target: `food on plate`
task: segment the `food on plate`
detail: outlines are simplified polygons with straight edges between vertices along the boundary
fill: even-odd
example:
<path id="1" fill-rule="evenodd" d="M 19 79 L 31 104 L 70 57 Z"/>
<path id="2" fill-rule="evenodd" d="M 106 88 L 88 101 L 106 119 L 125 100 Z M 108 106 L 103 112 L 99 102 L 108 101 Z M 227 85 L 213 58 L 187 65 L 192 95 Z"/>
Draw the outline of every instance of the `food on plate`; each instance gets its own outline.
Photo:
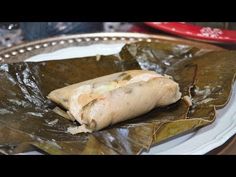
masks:
<path id="1" fill-rule="evenodd" d="M 22 62 L 12 63 L 14 57 L 4 61 L 0 65 L 0 127 L 2 134 L 0 145 L 5 154 L 15 154 L 21 152 L 26 152 L 33 147 L 48 154 L 140 154 L 143 152 L 151 153 L 150 148 L 154 150 L 156 145 L 203 127 L 206 127 L 207 131 L 215 130 L 214 126 L 208 126 L 221 116 L 217 115 L 217 109 L 220 109 L 227 105 L 226 109 L 232 109 L 232 104 L 226 105 L 234 93 L 232 85 L 235 81 L 236 63 L 236 51 L 218 51 L 214 48 L 209 48 L 215 51 L 210 51 L 206 47 L 189 43 L 190 45 L 160 40 L 160 41 L 130 43 L 124 46 L 119 54 L 103 56 L 105 55 L 88 57 L 38 62 Z M 82 133 L 75 136 L 67 132 L 68 128 L 79 125 L 76 120 L 69 113 L 69 102 L 68 98 L 75 93 L 72 87 L 74 83 L 79 83 L 96 78 L 114 73 L 141 69 L 154 71 L 164 77 L 167 75 L 172 76 L 174 81 L 178 83 L 181 94 L 181 99 L 175 103 L 167 106 L 157 108 L 127 121 L 122 121 L 113 126 L 91 133 Z M 54 95 L 56 105 L 47 99 L 48 94 L 53 90 L 65 87 L 70 88 L 65 92 Z M 19 62 L 27 55 L 23 55 L 16 58 Z M 119 97 L 118 101 L 124 104 L 124 99 Z M 106 86 L 109 88 L 109 81 L 104 81 Z M 77 128 L 69 128 L 71 131 L 79 129 Z M 230 117 L 225 117 L 227 122 Z M 115 87 L 113 83 L 111 89 Z M 127 77 L 124 81 L 130 78 Z"/>
<path id="2" fill-rule="evenodd" d="M 169 105 L 176 102 L 181 98 L 181 94 L 179 90 L 179 85 L 167 75 L 160 75 L 153 71 L 139 70 L 128 70 L 130 71 L 121 72 L 100 77 L 75 84 L 49 92 L 48 98 L 67 110 L 67 113 L 71 120 L 76 120 L 81 126 L 67 128 L 69 133 L 75 134 L 83 132 L 91 132 L 103 129 L 109 126 L 138 116 L 144 114 L 157 107 L 161 107 Z"/>

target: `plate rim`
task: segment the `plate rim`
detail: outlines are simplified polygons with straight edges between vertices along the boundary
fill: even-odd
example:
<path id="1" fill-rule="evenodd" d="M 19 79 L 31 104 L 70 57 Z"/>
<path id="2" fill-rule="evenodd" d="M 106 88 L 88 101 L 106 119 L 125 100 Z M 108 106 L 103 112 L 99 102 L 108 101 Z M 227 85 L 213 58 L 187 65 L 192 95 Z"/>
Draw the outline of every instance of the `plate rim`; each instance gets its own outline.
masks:
<path id="1" fill-rule="evenodd" d="M 81 34 L 65 35 L 55 36 L 33 41 L 28 41 L 9 47 L 0 50 L 0 63 L 5 63 L 3 62 L 8 60 L 12 57 L 15 57 L 23 54 L 28 52 L 29 53 L 33 51 L 35 52 L 38 49 L 46 48 L 51 47 L 60 46 L 62 47 L 69 43 L 79 42 L 77 43 L 92 42 L 99 42 L 104 41 L 102 42 L 111 41 L 122 41 L 131 42 L 142 41 L 144 40 L 148 42 L 158 41 L 160 40 L 168 42 L 172 42 L 193 45 L 197 47 L 214 50 L 226 50 L 224 48 L 210 44 L 196 41 L 192 41 L 187 39 L 183 39 L 178 37 L 174 37 L 166 35 L 147 34 L 143 33 L 139 33 L 113 32 L 103 32 L 99 33 L 89 33 Z"/>

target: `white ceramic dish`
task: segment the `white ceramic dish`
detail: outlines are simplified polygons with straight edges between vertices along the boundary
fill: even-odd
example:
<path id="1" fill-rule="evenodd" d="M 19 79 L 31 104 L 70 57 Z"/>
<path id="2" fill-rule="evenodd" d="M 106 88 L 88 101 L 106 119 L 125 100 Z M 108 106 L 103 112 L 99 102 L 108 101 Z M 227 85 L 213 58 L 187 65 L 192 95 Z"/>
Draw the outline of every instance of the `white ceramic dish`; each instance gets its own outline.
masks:
<path id="1" fill-rule="evenodd" d="M 197 131 L 184 135 L 151 148 L 151 150 L 147 153 L 142 154 L 204 154 L 212 150 L 226 142 L 228 139 L 236 133 L 236 84 L 234 87 L 231 98 L 227 106 L 222 109 L 217 111 L 216 121 L 210 125 L 200 129 Z M 39 61 L 45 61 L 53 59 L 61 59 L 78 57 L 89 56 L 93 56 L 99 54 L 108 55 L 118 53 L 124 44 L 124 41 L 119 43 L 109 44 L 93 44 L 88 46 L 84 46 L 72 47 L 62 49 L 46 54 L 42 54 L 36 55 L 27 59 L 26 61 L 36 62 Z"/>

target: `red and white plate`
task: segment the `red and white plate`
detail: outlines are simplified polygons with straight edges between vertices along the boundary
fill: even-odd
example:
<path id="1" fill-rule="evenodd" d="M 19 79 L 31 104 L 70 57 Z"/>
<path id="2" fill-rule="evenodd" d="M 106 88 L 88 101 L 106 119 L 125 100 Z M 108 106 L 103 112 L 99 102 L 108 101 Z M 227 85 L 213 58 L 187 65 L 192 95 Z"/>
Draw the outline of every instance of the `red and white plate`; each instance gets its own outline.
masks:
<path id="1" fill-rule="evenodd" d="M 204 41 L 208 42 L 221 43 L 236 43 L 236 30 L 228 30 L 217 28 L 199 26 L 184 22 L 145 22 L 145 24 L 156 29 L 164 31 L 173 34 L 181 36 L 187 38 Z"/>

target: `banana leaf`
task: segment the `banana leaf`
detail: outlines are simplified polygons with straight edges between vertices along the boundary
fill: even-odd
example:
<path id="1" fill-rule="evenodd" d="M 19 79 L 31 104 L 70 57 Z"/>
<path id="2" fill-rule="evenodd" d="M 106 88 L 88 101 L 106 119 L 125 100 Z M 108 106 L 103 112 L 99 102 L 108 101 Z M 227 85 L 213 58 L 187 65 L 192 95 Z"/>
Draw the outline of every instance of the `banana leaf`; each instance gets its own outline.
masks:
<path id="1" fill-rule="evenodd" d="M 144 151 L 148 151 L 150 147 L 186 132 L 192 131 L 213 122 L 215 117 L 215 110 L 225 105 L 230 97 L 231 90 L 236 70 L 236 52 L 230 51 L 211 51 L 181 44 L 139 42 L 125 45 L 119 54 L 107 56 L 101 56 L 99 60 L 95 57 L 87 57 L 76 59 L 71 59 L 56 61 L 52 61 L 33 63 L 29 62 L 11 63 L 0 64 L 0 149 L 3 154 L 14 154 L 36 148 L 47 154 L 139 154 Z M 47 99 L 46 97 L 50 91 L 75 83 L 105 75 L 117 72 L 133 69 L 141 69 L 153 70 L 159 73 L 171 75 L 180 85 L 180 89 L 184 96 L 192 97 L 193 105 L 191 106 L 182 99 L 176 103 L 162 108 L 157 108 L 146 114 L 90 134 L 85 134 L 72 135 L 65 132 L 67 128 L 76 124 L 60 116 L 53 111 L 56 105 Z"/>

